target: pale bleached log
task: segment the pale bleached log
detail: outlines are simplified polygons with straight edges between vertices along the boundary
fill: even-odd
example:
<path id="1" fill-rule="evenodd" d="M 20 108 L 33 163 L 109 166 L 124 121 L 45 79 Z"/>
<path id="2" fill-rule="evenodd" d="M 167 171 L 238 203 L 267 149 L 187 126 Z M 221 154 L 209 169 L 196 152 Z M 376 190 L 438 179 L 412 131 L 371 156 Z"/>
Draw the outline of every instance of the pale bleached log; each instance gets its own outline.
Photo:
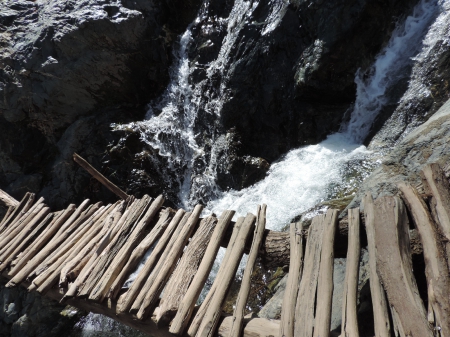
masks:
<path id="1" fill-rule="evenodd" d="M 126 312 L 130 309 L 139 293 L 156 264 L 167 244 L 176 231 L 181 229 L 187 221 L 191 214 L 190 212 L 186 213 L 183 209 L 179 209 L 170 223 L 145 263 L 142 269 L 138 274 L 136 278 L 131 285 L 127 292 L 126 292 L 120 296 L 117 305 L 117 313 L 122 313 Z"/>
<path id="2" fill-rule="evenodd" d="M 2 190 L 0 188 L 0 202 L 4 204 L 7 207 L 16 207 L 19 205 L 19 201 L 18 201 L 14 198 Z"/>
<path id="3" fill-rule="evenodd" d="M 429 323 L 440 329 L 441 336 L 450 336 L 450 303 L 448 299 L 450 298 L 450 275 L 447 267 L 445 243 L 442 238 L 440 230 L 433 220 L 427 206 L 416 190 L 406 183 L 400 183 L 398 186 L 402 194 L 402 196 L 412 216 L 413 221 L 419 233 L 423 247 L 423 251 L 425 262 L 425 270 L 427 281 L 427 285 L 429 309 L 428 311 Z"/>
<path id="4" fill-rule="evenodd" d="M 359 274 L 360 244 L 360 213 L 359 208 L 354 208 L 348 210 L 349 232 L 349 238 L 345 277 L 344 284 L 344 293 L 342 299 L 342 312 L 341 335 L 343 337 L 359 337 L 357 314 L 357 298 Z"/>
<path id="5" fill-rule="evenodd" d="M 182 335 L 187 327 L 187 326 L 192 315 L 195 304 L 198 299 L 211 270 L 213 265 L 222 240 L 230 223 L 235 211 L 228 210 L 223 212 L 219 219 L 205 253 L 197 272 L 180 304 L 175 317 L 171 324 L 169 331 L 173 334 Z M 160 315 L 163 317 L 165 311 Z"/>
<path id="6" fill-rule="evenodd" d="M 338 224 L 338 210 L 329 209 L 326 214 L 323 220 L 323 233 L 319 275 L 317 293 L 317 299 L 314 328 L 314 337 L 329 337 L 331 322 L 332 298 L 333 292 L 334 248 L 334 244 L 336 228 Z"/>
<path id="7" fill-rule="evenodd" d="M 232 248 L 235 244 L 241 228 L 244 222 L 245 218 L 243 217 L 239 217 L 234 225 L 231 237 L 228 243 L 228 246 L 223 259 L 221 263 L 215 279 L 210 289 L 202 303 L 196 313 L 192 321 L 189 326 L 188 330 L 187 335 L 192 337 L 196 335 L 202 321 L 215 294 L 219 282 L 215 280 L 223 279 L 224 273 L 226 273 L 226 266 L 228 266 L 228 260 L 230 259 Z"/>
<path id="8" fill-rule="evenodd" d="M 139 262 L 145 254 L 157 241 L 161 237 L 168 226 L 173 217 L 175 213 L 171 208 L 165 208 L 160 212 L 158 221 L 151 231 L 133 251 L 125 266 L 121 269 L 119 274 L 109 289 L 108 298 L 116 299 L 123 284 L 126 280 L 127 275 L 128 275 L 135 269 Z"/>
<path id="9" fill-rule="evenodd" d="M 126 242 L 130 236 L 137 221 L 141 215 L 147 208 L 152 199 L 146 194 L 142 199 L 132 204 L 129 213 L 120 230 L 102 253 L 102 254 L 95 263 L 96 264 L 78 295 L 84 297 L 89 297 L 95 286 L 100 282 L 103 275 L 122 247 Z"/>
<path id="10" fill-rule="evenodd" d="M 4 257 L 1 258 L 2 262 L 0 266 L 0 273 L 7 267 L 11 264 L 11 263 L 24 248 L 28 244 L 32 241 L 41 230 L 50 223 L 54 215 L 50 212 L 41 222 L 36 222 L 36 226 L 33 226 L 33 223 L 30 223 L 28 228 L 20 233 L 12 246 L 10 246 L 10 251 L 5 252 Z"/>
<path id="11" fill-rule="evenodd" d="M 122 269 L 125 265 L 133 250 L 142 239 L 143 234 L 144 236 L 144 231 L 160 209 L 164 202 L 164 198 L 161 194 L 152 202 L 146 213 L 135 227 L 130 235 L 126 240 L 113 260 L 104 273 L 98 284 L 93 289 L 88 299 L 95 301 L 103 301 L 106 296 L 109 289 Z"/>
<path id="12" fill-rule="evenodd" d="M 214 216 L 210 216 L 201 220 L 199 227 L 192 238 L 177 266 L 165 288 L 164 292 L 159 303 L 159 311 L 156 316 L 156 320 L 159 325 L 162 325 L 162 317 L 164 317 L 164 322 L 169 323 L 171 319 L 178 309 L 180 303 L 187 291 L 190 284 L 198 270 L 200 264 L 217 223 L 217 218 Z"/>
<path id="13" fill-rule="evenodd" d="M 368 243 L 369 261 L 369 268 L 370 286 L 374 317 L 374 323 L 375 335 L 380 337 L 391 336 L 391 326 L 388 311 L 388 306 L 384 289 L 383 288 L 377 272 L 377 266 L 376 247 L 374 227 L 375 227 L 376 216 L 374 202 L 371 194 L 369 192 L 363 199 L 366 231 Z"/>
<path id="14" fill-rule="evenodd" d="M 47 230 L 39 236 L 37 240 L 25 250 L 21 258 L 17 262 L 13 269 L 8 273 L 8 276 L 12 277 L 16 276 L 19 271 L 34 257 L 49 240 L 53 238 L 53 236 L 75 210 L 75 205 L 71 204 L 58 218 L 55 218 L 53 223 L 51 223 Z M 14 282 L 10 283 L 13 284 Z"/>
<path id="15" fill-rule="evenodd" d="M 412 265 L 409 238 L 409 224 L 404 206 L 400 198 L 387 196 L 378 198 L 374 203 L 375 213 L 374 230 L 377 270 L 381 279 L 389 301 L 390 307 L 394 309 L 396 314 L 394 318 L 398 326 L 399 331 L 401 336 L 409 336 L 432 337 L 434 334 L 429 325 L 426 316 L 426 311 L 418 292 L 417 285 L 412 270 Z"/>
<path id="16" fill-rule="evenodd" d="M 239 337 L 242 335 L 245 312 L 244 313 L 249 295 L 251 282 L 251 279 L 256 261 L 262 242 L 265 229 L 266 219 L 266 210 L 267 206 L 263 203 L 262 207 L 258 206 L 256 224 L 251 247 L 241 284 L 240 290 L 237 297 L 235 309 L 234 308 L 233 322 L 229 336 L 234 337 Z"/>
<path id="17" fill-rule="evenodd" d="M 16 207 L 10 206 L 4 216 L 0 223 L 0 236 L 3 228 L 4 223 L 5 224 L 9 217 L 14 211 Z"/>
<path id="18" fill-rule="evenodd" d="M 289 272 L 284 295 L 281 315 L 279 336 L 294 337 L 294 333 L 295 311 L 300 281 L 302 277 L 303 265 L 303 245 L 305 238 L 303 223 L 304 222 L 290 223 L 290 259 Z"/>
<path id="19" fill-rule="evenodd" d="M 87 262 L 76 277 L 75 281 L 70 285 L 68 290 L 61 300 L 62 301 L 75 297 L 78 291 L 84 284 L 87 278 L 94 267 L 97 260 L 114 236 L 118 229 L 121 225 L 120 220 L 122 217 L 125 206 L 123 201 L 119 206 L 113 213 L 109 215 L 105 221 L 104 226 L 106 229 L 106 235 L 99 238 L 100 240 L 94 248 L 94 252 Z M 75 278 L 75 274 L 71 276 L 71 273 L 77 273 L 79 272 L 72 270 L 68 272 L 68 278 Z"/>
<path id="20" fill-rule="evenodd" d="M 313 337 L 314 321 L 314 313 L 316 294 L 318 282 L 322 245 L 322 237 L 324 232 L 323 227 L 324 215 L 319 215 L 314 217 L 308 232 L 308 239 L 306 244 L 305 257 L 303 271 L 296 302 L 294 330 L 294 336 L 303 337 Z"/>
<path id="21" fill-rule="evenodd" d="M 35 195 L 36 194 L 27 192 L 19 203 L 4 221 L 2 221 L 2 224 L 0 228 L 0 233 L 2 236 L 5 231 L 13 222 L 17 220 L 27 212 L 31 204 L 34 202 Z"/>
<path id="22" fill-rule="evenodd" d="M 197 334 L 202 337 L 207 337 L 215 335 L 221 313 L 221 308 L 225 299 L 232 282 L 236 274 L 239 264 L 244 253 L 245 245 L 247 238 L 254 225 L 256 217 L 252 214 L 248 213 L 240 229 L 236 239 L 233 245 L 226 250 L 230 249 L 231 253 L 224 268 L 225 271 L 221 277 L 215 279 L 214 283 L 217 283 L 214 295 L 211 299 L 206 312 L 198 330 Z"/>
<path id="23" fill-rule="evenodd" d="M 270 319 L 256 317 L 252 318 L 245 319 L 242 337 L 276 337 L 279 330 L 279 321 Z M 229 336 L 230 329 L 232 324 L 233 318 L 232 316 L 228 316 L 223 319 L 219 326 L 217 335 L 221 337 L 225 337 Z"/>
<path id="24" fill-rule="evenodd" d="M 137 318 L 143 320 L 152 314 L 158 303 L 157 302 L 162 291 L 176 266 L 177 262 L 181 256 L 186 245 L 199 221 L 200 215 L 203 209 L 203 205 L 196 205 L 186 224 L 182 228 L 177 236 L 172 238 L 167 247 L 165 252 L 155 268 L 156 272 L 151 275 L 145 284 L 141 292 L 143 296 L 139 295 L 136 299 L 129 311 L 133 311 L 136 307 L 142 297 L 137 314 Z"/>

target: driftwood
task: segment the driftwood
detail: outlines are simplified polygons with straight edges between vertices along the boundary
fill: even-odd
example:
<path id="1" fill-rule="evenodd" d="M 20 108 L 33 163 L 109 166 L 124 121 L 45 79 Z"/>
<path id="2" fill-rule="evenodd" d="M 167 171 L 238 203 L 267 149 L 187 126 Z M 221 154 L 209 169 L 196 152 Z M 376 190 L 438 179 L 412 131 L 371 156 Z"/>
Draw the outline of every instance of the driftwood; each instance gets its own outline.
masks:
<path id="1" fill-rule="evenodd" d="M 173 334 L 179 335 L 183 334 L 193 313 L 193 309 L 207 279 L 211 270 L 222 240 L 235 212 L 227 210 L 223 212 L 219 219 L 205 253 L 197 272 L 184 297 L 180 304 L 176 315 L 170 327 L 169 331 Z"/>
<path id="2" fill-rule="evenodd" d="M 161 259 L 155 269 L 155 272 L 150 276 L 141 292 L 144 296 L 137 315 L 137 319 L 144 319 L 152 314 L 158 303 L 159 296 L 163 290 L 181 255 L 199 220 L 200 215 L 203 209 L 203 205 L 197 205 L 193 210 L 192 214 L 175 239 L 172 246 L 169 244 Z M 139 295 L 131 309 L 131 312 L 139 300 Z"/>
<path id="3" fill-rule="evenodd" d="M 216 329 L 218 325 L 222 306 L 237 270 L 241 259 L 244 253 L 245 244 L 248 236 L 254 224 L 256 218 L 253 214 L 248 213 L 238 233 L 234 242 L 230 242 L 230 246 L 227 249 L 228 258 L 224 258 L 222 265 L 210 291 L 213 295 L 198 329 L 198 335 L 202 337 L 212 336 L 216 333 Z M 193 336 L 191 328 L 187 331 L 189 336 Z"/>
<path id="4" fill-rule="evenodd" d="M 383 283 L 393 313 L 393 320 L 400 336 L 412 336 L 431 337 L 434 335 L 426 319 L 426 311 L 419 294 L 414 276 L 412 272 L 412 265 L 409 240 L 408 221 L 405 209 L 401 200 L 397 197 L 380 197 L 374 202 L 375 214 L 374 229 L 375 247 L 377 270 Z"/>
<path id="5" fill-rule="evenodd" d="M 156 318 L 158 325 L 162 325 L 162 321 L 168 324 L 177 311 L 181 301 L 186 293 L 190 284 L 196 274 L 214 230 L 217 224 L 217 218 L 214 216 L 210 216 L 203 219 L 184 252 L 183 255 L 165 288 L 164 292 L 159 303 L 159 310 Z"/>
<path id="6" fill-rule="evenodd" d="M 34 202 L 35 194 L 27 192 L 20 202 L 9 214 L 9 216 L 7 212 L 7 214 L 2 222 L 0 229 L 0 234 L 4 235 L 3 234 L 6 228 L 14 221 L 19 220 L 22 215 L 26 213 L 33 202 Z M 0 191 L 5 194 L 7 194 L 3 191 Z"/>
<path id="7" fill-rule="evenodd" d="M 159 220 L 149 233 L 133 251 L 126 264 L 121 270 L 119 274 L 111 286 L 109 290 L 108 297 L 116 299 L 121 288 L 127 277 L 134 269 L 145 254 L 157 241 L 162 235 L 166 229 L 174 215 L 174 211 L 170 208 L 166 208 L 161 211 L 159 215 Z"/>
<path id="8" fill-rule="evenodd" d="M 1 190 L 0 191 L 0 201 L 8 207 L 16 207 L 19 205 L 19 201 L 18 201 L 12 197 L 8 194 Z"/>
<path id="9" fill-rule="evenodd" d="M 375 206 L 372 196 L 369 192 L 363 199 L 366 230 L 368 243 L 369 261 L 370 283 L 370 288 L 372 299 L 374 319 L 375 336 L 391 336 L 391 326 L 389 318 L 386 296 L 377 272 L 375 236 L 375 223 L 376 219 Z"/>
<path id="10" fill-rule="evenodd" d="M 251 279 L 256 261 L 262 241 L 266 223 L 266 211 L 267 207 L 264 203 L 262 207 L 258 206 L 257 211 L 257 219 L 251 248 L 243 276 L 234 311 L 232 327 L 229 336 L 234 337 L 238 337 L 242 335 L 244 315 L 244 313 L 250 290 Z"/>
<path id="11" fill-rule="evenodd" d="M 74 152 L 73 157 L 74 161 L 78 164 L 84 169 L 88 172 L 97 180 L 112 192 L 124 200 L 128 199 L 129 196 L 127 194 L 114 184 L 105 177 L 93 167 L 84 159 L 80 156 Z"/>
<path id="12" fill-rule="evenodd" d="M 121 295 L 118 300 L 117 309 L 118 314 L 126 312 L 130 309 L 151 272 L 156 264 L 164 249 L 174 233 L 181 228 L 188 219 L 191 214 L 190 212 L 187 213 L 180 208 L 170 223 L 162 236 L 148 258 L 145 262 L 144 266 L 135 279 L 128 290 L 128 291 Z"/>
<path id="13" fill-rule="evenodd" d="M 281 315 L 279 336 L 294 337 L 294 328 L 296 303 L 300 281 L 302 276 L 303 264 L 303 253 L 304 233 L 303 222 L 290 223 L 290 259 L 289 272 L 284 295 Z"/>
<path id="14" fill-rule="evenodd" d="M 317 301 L 314 328 L 314 337 L 327 337 L 330 331 L 331 317 L 333 286 L 334 254 L 334 245 L 335 233 L 337 225 L 338 210 L 329 209 L 326 214 L 323 220 L 323 238 L 320 262 L 320 267 L 317 291 Z"/>
<path id="15" fill-rule="evenodd" d="M 14 211 L 16 207 L 12 206 L 9 206 L 6 213 L 0 222 L 0 233 L 1 233 L 4 227 L 3 226 L 6 222 L 10 216 Z"/>

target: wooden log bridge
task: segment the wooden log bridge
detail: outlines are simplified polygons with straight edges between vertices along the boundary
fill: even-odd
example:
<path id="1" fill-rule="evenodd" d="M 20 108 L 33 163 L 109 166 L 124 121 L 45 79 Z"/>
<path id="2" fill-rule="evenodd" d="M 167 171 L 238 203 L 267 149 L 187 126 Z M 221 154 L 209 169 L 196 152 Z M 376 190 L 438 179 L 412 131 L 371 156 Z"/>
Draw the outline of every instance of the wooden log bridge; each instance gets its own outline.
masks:
<path id="1" fill-rule="evenodd" d="M 164 199 L 161 195 L 154 199 L 146 195 L 139 199 L 111 187 L 122 199 L 114 204 L 104 205 L 86 200 L 79 205 L 70 205 L 65 209 L 53 213 L 42 198 L 36 200 L 35 194 L 27 193 L 19 203 L 0 189 L 0 198 L 9 209 L 0 223 L 0 273 L 9 280 L 6 287 L 24 286 L 29 290 L 88 311 L 103 314 L 153 336 L 257 336 L 318 337 L 329 336 L 333 293 L 333 268 L 336 234 L 339 230 L 338 211 L 331 209 L 324 214 L 316 216 L 309 227 L 301 223 L 292 223 L 281 244 L 291 257 L 284 262 L 290 266 L 280 320 L 271 320 L 245 315 L 253 269 L 258 258 L 273 254 L 279 258 L 280 247 L 276 248 L 277 234 L 266 230 L 266 205 L 257 206 L 256 214 L 249 213 L 232 224 L 234 211 L 226 210 L 219 216 L 200 217 L 203 207 L 199 204 L 191 212 L 163 207 Z M 375 336 L 450 336 L 450 187 L 447 179 L 436 163 L 423 168 L 422 176 L 426 197 L 405 182 L 397 186 L 401 192 L 398 196 L 385 196 L 374 200 L 369 193 L 364 199 L 364 215 L 357 208 L 348 212 L 347 266 L 343 298 L 341 336 L 358 337 L 360 324 L 357 316 L 359 259 L 361 246 L 360 233 L 367 233 Z M 426 295 L 420 296 L 411 261 L 410 228 L 413 224 L 417 230 L 423 247 L 427 285 Z M 222 308 L 247 244 L 248 257 L 233 315 L 223 316 Z M 226 241 L 226 251 L 214 280 L 200 305 L 196 305 L 210 273 L 220 247 Z"/>

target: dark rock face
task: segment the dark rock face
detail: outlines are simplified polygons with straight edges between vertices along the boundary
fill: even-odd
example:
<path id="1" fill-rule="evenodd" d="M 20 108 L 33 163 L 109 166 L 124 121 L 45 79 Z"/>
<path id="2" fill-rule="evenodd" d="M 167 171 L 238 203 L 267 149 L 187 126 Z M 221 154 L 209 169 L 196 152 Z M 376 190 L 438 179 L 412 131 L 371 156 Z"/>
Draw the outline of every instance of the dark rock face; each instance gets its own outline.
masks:
<path id="1" fill-rule="evenodd" d="M 51 204 L 59 207 L 71 200 L 76 202 L 85 191 L 80 186 L 90 186 L 85 175 L 81 178 L 72 174 L 76 171 L 70 158 L 73 151 L 77 151 L 86 156 L 95 156 L 94 164 L 99 164 L 101 156 L 112 136 L 105 135 L 111 122 L 124 122 L 142 118 L 145 104 L 161 92 L 168 80 L 168 67 L 171 62 L 172 41 L 192 19 L 198 5 L 195 0 L 188 3 L 177 1 L 168 4 L 164 1 L 53 1 L 42 2 L 20 1 L 5 1 L 0 4 L 0 129 L 2 136 L 0 143 L 0 185 L 15 197 L 22 197 L 24 190 L 43 193 Z"/>

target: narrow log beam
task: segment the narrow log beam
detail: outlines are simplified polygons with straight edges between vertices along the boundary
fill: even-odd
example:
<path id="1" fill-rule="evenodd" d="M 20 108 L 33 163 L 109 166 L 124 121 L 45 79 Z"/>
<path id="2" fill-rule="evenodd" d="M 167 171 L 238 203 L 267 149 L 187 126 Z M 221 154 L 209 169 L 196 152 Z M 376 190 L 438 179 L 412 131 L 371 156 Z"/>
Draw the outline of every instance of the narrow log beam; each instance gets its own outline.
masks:
<path id="1" fill-rule="evenodd" d="M 0 202 L 4 204 L 7 207 L 16 207 L 19 203 L 19 201 L 18 201 L 2 190 L 0 188 Z"/>
<path id="2" fill-rule="evenodd" d="M 105 177 L 84 159 L 80 156 L 74 152 L 73 157 L 74 161 L 78 164 L 84 169 L 88 172 L 97 180 L 112 192 L 124 200 L 125 200 L 130 196 L 127 194 L 114 184 Z"/>

